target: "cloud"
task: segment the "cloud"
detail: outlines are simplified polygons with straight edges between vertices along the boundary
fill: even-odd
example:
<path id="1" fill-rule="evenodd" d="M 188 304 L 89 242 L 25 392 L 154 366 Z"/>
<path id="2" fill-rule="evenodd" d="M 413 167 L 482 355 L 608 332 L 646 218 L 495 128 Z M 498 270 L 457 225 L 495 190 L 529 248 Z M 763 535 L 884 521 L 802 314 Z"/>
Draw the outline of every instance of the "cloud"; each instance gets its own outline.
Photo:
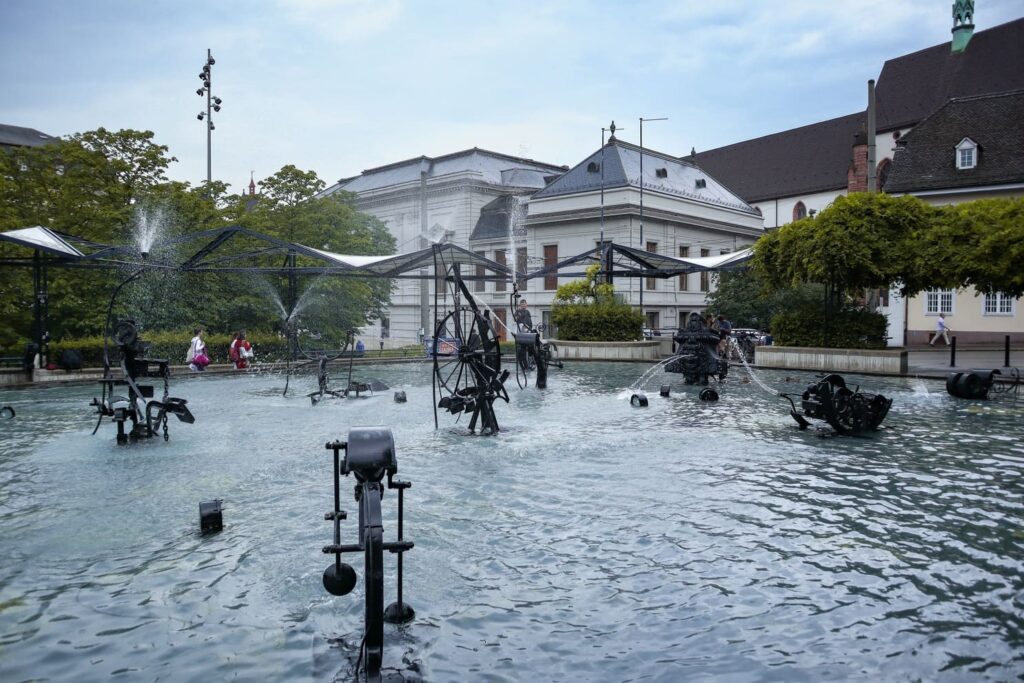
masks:
<path id="1" fill-rule="evenodd" d="M 292 23 L 314 32 L 335 43 L 344 43 L 364 41 L 377 35 L 392 27 L 402 14 L 404 9 L 402 0 L 283 0 L 278 4 L 282 12 Z"/>

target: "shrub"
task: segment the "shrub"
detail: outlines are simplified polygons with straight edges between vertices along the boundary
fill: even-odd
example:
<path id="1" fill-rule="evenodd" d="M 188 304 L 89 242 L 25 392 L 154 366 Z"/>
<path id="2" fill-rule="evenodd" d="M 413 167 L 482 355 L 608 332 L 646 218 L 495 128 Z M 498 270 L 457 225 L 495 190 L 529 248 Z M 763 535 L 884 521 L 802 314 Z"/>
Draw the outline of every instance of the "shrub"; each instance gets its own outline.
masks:
<path id="1" fill-rule="evenodd" d="M 827 329 L 827 348 L 860 348 L 864 349 L 881 348 L 886 347 L 886 319 L 884 315 L 863 310 L 845 309 L 831 313 L 826 327 L 825 311 L 820 307 L 803 307 L 775 315 L 772 319 L 772 331 L 776 344 L 787 346 L 812 347 L 826 347 L 826 331 Z"/>
<path id="2" fill-rule="evenodd" d="M 149 332 L 142 330 L 139 334 L 143 341 L 151 345 L 147 357 L 169 360 L 172 365 L 183 365 L 193 334 L 189 331 L 159 331 Z M 88 367 L 102 367 L 104 338 L 99 336 L 68 339 L 49 343 L 49 354 L 51 359 L 58 360 L 63 349 L 77 349 L 82 353 L 84 365 Z M 275 333 L 253 332 L 246 335 L 253 347 L 257 360 L 269 361 L 285 359 L 287 352 L 287 339 Z M 229 334 L 208 334 L 204 337 L 207 347 L 207 353 L 213 363 L 228 363 L 228 349 L 233 337 Z M 116 346 L 111 342 L 109 346 L 112 363 L 116 358 Z"/>
<path id="3" fill-rule="evenodd" d="M 557 326 L 559 339 L 577 341 L 635 341 L 642 338 L 644 316 L 627 304 L 606 301 L 586 304 L 555 305 L 552 309 L 552 323 Z"/>

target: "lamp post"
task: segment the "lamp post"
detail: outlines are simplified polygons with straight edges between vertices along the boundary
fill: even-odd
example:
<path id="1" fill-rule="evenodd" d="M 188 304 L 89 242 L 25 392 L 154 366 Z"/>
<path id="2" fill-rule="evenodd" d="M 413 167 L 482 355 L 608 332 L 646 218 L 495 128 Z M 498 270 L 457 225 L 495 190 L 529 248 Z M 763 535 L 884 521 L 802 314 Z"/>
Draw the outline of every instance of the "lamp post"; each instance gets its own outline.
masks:
<path id="1" fill-rule="evenodd" d="M 600 180 L 600 253 L 603 264 L 606 259 L 610 262 L 607 265 L 608 271 L 606 276 L 609 283 L 611 282 L 611 268 L 610 257 L 606 255 L 604 232 L 604 173 L 605 157 L 604 153 L 605 145 L 605 132 L 610 132 L 611 134 L 609 141 L 615 140 L 615 132 L 624 129 L 616 127 L 613 120 L 608 128 L 602 127 L 601 132 Z"/>
<path id="2" fill-rule="evenodd" d="M 640 204 L 639 231 L 639 248 L 644 250 L 644 245 L 643 230 L 644 226 L 643 221 L 643 191 L 644 187 L 643 174 L 643 158 L 644 154 L 643 139 L 643 125 L 645 121 L 662 121 L 669 120 L 665 117 L 653 118 L 649 118 L 639 117 L 640 133 L 640 171 L 639 184 L 640 196 L 639 200 Z M 644 309 L 643 297 L 645 282 L 641 279 L 640 294 L 639 301 L 640 313 L 644 314 L 643 307 Z"/>
<path id="3" fill-rule="evenodd" d="M 212 132 L 215 128 L 212 117 L 212 112 L 220 112 L 222 99 L 212 95 L 212 66 L 216 63 L 209 49 L 207 59 L 198 78 L 203 82 L 203 86 L 195 91 L 198 96 L 206 96 L 206 110 L 199 113 L 196 119 L 206 122 L 207 134 L 207 183 L 212 182 L 212 158 L 211 154 Z"/>

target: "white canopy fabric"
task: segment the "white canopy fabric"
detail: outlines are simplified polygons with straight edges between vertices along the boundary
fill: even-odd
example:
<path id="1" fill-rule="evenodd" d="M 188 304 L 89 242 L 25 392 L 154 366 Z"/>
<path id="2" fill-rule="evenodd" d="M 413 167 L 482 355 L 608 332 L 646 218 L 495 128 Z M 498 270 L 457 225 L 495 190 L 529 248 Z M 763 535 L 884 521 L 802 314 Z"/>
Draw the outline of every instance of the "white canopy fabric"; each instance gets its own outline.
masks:
<path id="1" fill-rule="evenodd" d="M 0 233 L 0 241 L 6 241 L 60 256 L 70 258 L 83 258 L 85 255 L 59 235 L 46 227 L 34 226 Z"/>

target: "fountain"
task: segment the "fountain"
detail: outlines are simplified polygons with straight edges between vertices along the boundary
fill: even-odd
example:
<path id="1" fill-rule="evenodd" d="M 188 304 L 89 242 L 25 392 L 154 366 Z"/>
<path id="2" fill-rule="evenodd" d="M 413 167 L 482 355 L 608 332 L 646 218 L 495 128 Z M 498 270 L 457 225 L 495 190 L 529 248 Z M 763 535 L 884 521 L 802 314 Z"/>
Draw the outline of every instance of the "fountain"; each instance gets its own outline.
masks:
<path id="1" fill-rule="evenodd" d="M 334 507 L 324 515 L 324 519 L 333 523 L 333 544 L 322 547 L 325 554 L 334 554 L 335 560 L 325 571 L 322 579 L 324 588 L 333 595 L 342 596 L 351 592 L 358 580 L 353 567 L 341 561 L 341 553 L 364 553 L 364 632 L 362 649 L 365 654 L 364 662 L 366 681 L 380 681 L 384 642 L 384 622 L 399 624 L 407 623 L 415 617 L 414 609 L 403 601 L 403 554 L 414 547 L 413 542 L 403 540 L 404 492 L 412 483 L 393 479 L 398 470 L 393 434 L 390 429 L 373 427 L 352 427 L 346 440 L 327 443 L 325 447 L 333 453 L 333 477 Z M 359 506 L 358 525 L 358 543 L 341 544 L 340 522 L 347 519 L 347 513 L 340 509 L 340 478 L 352 473 L 356 481 L 355 500 Z M 383 542 L 383 524 L 380 504 L 384 493 L 382 481 L 386 474 L 388 489 L 398 489 L 398 513 L 397 542 Z M 385 608 L 383 600 L 383 551 L 398 554 L 397 583 L 397 600 Z"/>
<path id="2" fill-rule="evenodd" d="M 891 408 L 892 400 L 880 394 L 866 394 L 860 392 L 859 387 L 853 390 L 848 388 L 843 377 L 837 374 L 829 374 L 817 382 L 808 386 L 801 396 L 802 415 L 798 413 L 791 397 L 786 394 L 778 394 L 790 401 L 791 409 L 790 413 L 802 431 L 811 425 L 806 418 L 818 419 L 826 422 L 837 435 L 858 435 L 877 430 Z"/>
<path id="3" fill-rule="evenodd" d="M 547 388 L 547 376 L 549 367 L 553 366 L 561 369 L 565 366 L 557 358 L 558 350 L 556 344 L 544 340 L 539 329 L 535 326 L 528 326 L 518 322 L 512 334 L 515 342 L 516 356 L 516 379 L 520 388 L 524 389 L 528 386 L 530 373 L 537 370 L 536 387 L 541 390 Z M 518 287 L 513 283 L 513 291 L 510 297 L 510 311 L 517 311 L 519 298 Z"/>
<path id="4" fill-rule="evenodd" d="M 685 383 L 708 385 L 710 377 L 716 377 L 720 382 L 728 374 L 728 362 L 719 356 L 717 349 L 720 342 L 720 334 L 709 327 L 698 313 L 692 312 L 687 321 L 686 327 L 677 331 L 673 338 L 676 354 L 665 366 L 665 371 L 683 374 Z"/>
<path id="5" fill-rule="evenodd" d="M 452 297 L 453 309 L 436 323 L 431 350 L 434 364 L 433 381 L 435 404 L 434 415 L 437 426 L 437 407 L 453 415 L 470 414 L 469 431 L 474 434 L 479 420 L 481 434 L 495 434 L 500 430 L 492 405 L 498 397 L 507 403 L 509 399 L 504 383 L 510 375 L 509 370 L 501 370 L 501 349 L 488 311 L 482 311 L 464 283 L 456 263 L 448 271 L 446 282 Z M 464 298 L 468 305 L 460 304 Z"/>
<path id="6" fill-rule="evenodd" d="M 97 431 L 104 417 L 110 417 L 117 426 L 117 443 L 121 444 L 155 436 L 161 428 L 165 442 L 169 439 L 168 426 L 168 415 L 173 413 L 180 421 L 191 424 L 196 420 L 187 406 L 187 400 L 169 396 L 169 361 L 162 359 L 151 359 L 146 357 L 149 345 L 140 339 L 136 323 L 131 320 L 120 320 L 114 330 L 113 337 L 119 352 L 119 365 L 122 375 L 120 379 L 112 377 L 108 366 L 101 381 L 103 393 L 101 398 L 94 398 L 90 405 L 94 407 L 99 416 L 93 434 Z M 163 378 L 163 394 L 161 400 L 154 400 L 154 386 L 138 383 L 142 378 Z M 115 387 L 127 387 L 128 393 L 127 397 L 114 395 Z M 126 432 L 126 425 L 129 421 L 132 427 Z"/>
<path id="7" fill-rule="evenodd" d="M 990 391 L 994 393 L 1014 393 L 1015 400 L 1019 395 L 1020 381 L 1020 372 L 1018 368 L 1011 368 L 1010 373 L 1011 382 L 994 386 L 996 375 L 1003 375 L 999 369 L 985 370 L 975 370 L 947 374 L 946 389 L 949 394 L 958 398 L 973 399 L 987 399 Z"/>

